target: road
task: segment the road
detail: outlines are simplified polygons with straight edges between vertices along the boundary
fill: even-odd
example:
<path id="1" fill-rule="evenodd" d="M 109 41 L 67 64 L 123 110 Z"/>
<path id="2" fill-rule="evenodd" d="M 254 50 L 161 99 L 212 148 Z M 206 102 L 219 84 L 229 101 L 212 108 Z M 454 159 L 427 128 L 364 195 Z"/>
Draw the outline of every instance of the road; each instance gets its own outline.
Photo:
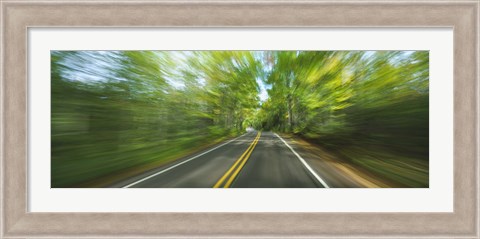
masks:
<path id="1" fill-rule="evenodd" d="M 363 187 L 355 179 L 336 169 L 334 165 L 324 162 L 320 159 L 304 158 L 301 154 L 306 155 L 303 148 L 299 151 L 279 135 L 271 132 L 249 132 L 239 137 L 212 147 L 194 155 L 180 159 L 172 163 L 113 185 L 111 187 L 136 188 L 270 188 L 326 188 L 338 185 L 342 187 Z"/>

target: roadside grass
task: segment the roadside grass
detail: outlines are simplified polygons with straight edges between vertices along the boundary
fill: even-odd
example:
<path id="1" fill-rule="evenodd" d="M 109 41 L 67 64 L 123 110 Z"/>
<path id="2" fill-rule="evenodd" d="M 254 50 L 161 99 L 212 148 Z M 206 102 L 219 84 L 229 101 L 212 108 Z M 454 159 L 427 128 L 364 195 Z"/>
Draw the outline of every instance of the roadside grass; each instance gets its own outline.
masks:
<path id="1" fill-rule="evenodd" d="M 354 163 L 365 168 L 374 173 L 380 176 L 401 184 L 405 187 L 422 188 L 429 188 L 429 162 L 425 160 L 417 158 L 398 155 L 388 151 L 383 150 L 366 150 L 357 146 L 354 146 L 338 150 L 341 154 L 348 158 Z"/>
<path id="2" fill-rule="evenodd" d="M 154 142 L 138 144 L 122 145 L 117 146 L 118 150 L 114 151 L 102 150 L 92 144 L 92 148 L 100 151 L 88 153 L 79 153 L 75 160 L 70 160 L 66 162 L 58 162 L 52 161 L 52 170 L 56 170 L 52 182 L 52 187 L 61 188 L 96 188 L 107 187 L 113 184 L 156 168 L 166 165 L 184 157 L 200 152 L 222 142 L 240 135 L 235 133 L 231 133 L 220 137 L 203 137 L 200 141 L 199 139 L 191 140 L 181 139 L 161 144 Z M 103 159 L 110 157 L 108 162 L 102 163 Z M 80 158 L 82 156 L 89 158 Z"/>
<path id="3" fill-rule="evenodd" d="M 281 136 L 293 138 L 300 144 L 307 145 L 311 148 L 317 148 L 318 150 L 313 149 L 316 153 L 321 153 L 328 156 L 323 158 L 331 161 L 335 161 L 342 165 L 351 165 L 360 172 L 364 172 L 368 175 L 372 176 L 371 180 L 378 182 L 382 182 L 383 186 L 398 188 L 429 188 L 429 161 L 422 158 L 415 154 L 410 155 L 397 153 L 397 150 L 389 150 L 388 148 L 371 146 L 367 147 L 363 147 L 356 145 L 337 147 L 320 143 L 318 139 L 314 140 L 299 135 L 285 134 Z"/>

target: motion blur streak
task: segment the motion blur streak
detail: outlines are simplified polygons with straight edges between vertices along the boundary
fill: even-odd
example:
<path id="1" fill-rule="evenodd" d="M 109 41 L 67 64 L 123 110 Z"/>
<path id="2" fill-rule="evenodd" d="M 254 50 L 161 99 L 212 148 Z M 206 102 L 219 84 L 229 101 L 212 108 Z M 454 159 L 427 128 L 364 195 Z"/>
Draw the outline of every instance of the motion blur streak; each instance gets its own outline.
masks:
<path id="1" fill-rule="evenodd" d="M 256 187 L 253 173 L 272 172 L 257 177 L 265 179 L 262 185 L 291 185 L 279 182 L 282 175 L 293 180 L 296 174 L 303 173 L 301 164 L 288 166 L 290 159 L 298 161 L 270 131 L 279 133 L 330 187 L 429 187 L 429 55 L 428 51 L 51 51 L 51 137 L 51 187 L 104 187 L 114 185 L 153 170 L 173 165 L 180 160 L 210 149 L 233 137 L 256 130 L 265 132 L 236 180 L 231 181 L 233 187 Z M 208 174 L 213 180 L 218 180 L 248 147 L 239 140 L 216 150 L 226 154 L 206 154 L 195 160 L 196 169 L 188 162 L 175 169 L 178 178 L 195 177 L 205 157 L 219 166 Z M 215 181 L 202 184 L 194 178 L 199 187 L 211 187 Z M 266 152 L 277 153 L 277 161 L 272 161 Z M 308 176 L 302 175 L 296 186 L 308 181 Z M 178 175 L 181 170 L 185 175 Z"/>

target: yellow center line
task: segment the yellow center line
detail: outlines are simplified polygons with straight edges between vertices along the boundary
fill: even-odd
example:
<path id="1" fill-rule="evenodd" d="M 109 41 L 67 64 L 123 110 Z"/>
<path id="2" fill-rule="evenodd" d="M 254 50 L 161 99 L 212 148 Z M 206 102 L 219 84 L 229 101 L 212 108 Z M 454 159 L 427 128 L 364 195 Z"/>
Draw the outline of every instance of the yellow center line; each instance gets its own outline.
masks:
<path id="1" fill-rule="evenodd" d="M 258 136 L 254 142 L 253 146 L 249 152 L 242 161 L 242 162 L 239 167 L 238 167 L 234 173 L 229 179 L 224 186 L 224 188 L 229 188 L 233 181 L 237 176 L 243 167 L 246 163 L 253 151 L 255 147 L 259 140 L 260 136 L 261 133 L 259 131 Z"/>
<path id="2" fill-rule="evenodd" d="M 213 187 L 216 188 L 222 187 L 221 186 L 225 180 L 240 162 L 242 162 L 242 161 L 247 154 L 248 154 L 247 159 L 250 155 L 249 152 L 253 151 L 253 148 L 258 140 L 260 136 L 260 131 L 247 149 L 234 164 L 217 182 Z"/>

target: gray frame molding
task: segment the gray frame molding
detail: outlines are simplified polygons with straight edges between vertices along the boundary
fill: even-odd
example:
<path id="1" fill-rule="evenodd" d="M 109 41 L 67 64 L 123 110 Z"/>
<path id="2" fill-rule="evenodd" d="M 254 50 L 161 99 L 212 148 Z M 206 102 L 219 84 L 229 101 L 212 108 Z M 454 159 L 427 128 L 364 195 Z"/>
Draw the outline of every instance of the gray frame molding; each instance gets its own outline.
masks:
<path id="1" fill-rule="evenodd" d="M 270 1 L 255 2 L 251 1 L 185 1 L 179 2 L 143 1 L 83 1 L 17 1 L 1 1 L 2 41 L 2 79 L 1 83 L 2 107 L 1 155 L 2 165 L 2 220 L 2 237 L 160 237 L 346 237 L 433 237 L 478 238 L 478 144 L 478 79 L 479 1 L 421 1 L 417 2 L 397 1 L 381 2 L 377 1 L 333 2 L 318 1 L 300 2 Z M 120 26 L 127 27 L 144 26 L 221 27 L 241 26 L 262 27 L 454 27 L 454 147 L 454 213 L 31 213 L 27 212 L 27 135 L 27 27 L 89 27 Z"/>

